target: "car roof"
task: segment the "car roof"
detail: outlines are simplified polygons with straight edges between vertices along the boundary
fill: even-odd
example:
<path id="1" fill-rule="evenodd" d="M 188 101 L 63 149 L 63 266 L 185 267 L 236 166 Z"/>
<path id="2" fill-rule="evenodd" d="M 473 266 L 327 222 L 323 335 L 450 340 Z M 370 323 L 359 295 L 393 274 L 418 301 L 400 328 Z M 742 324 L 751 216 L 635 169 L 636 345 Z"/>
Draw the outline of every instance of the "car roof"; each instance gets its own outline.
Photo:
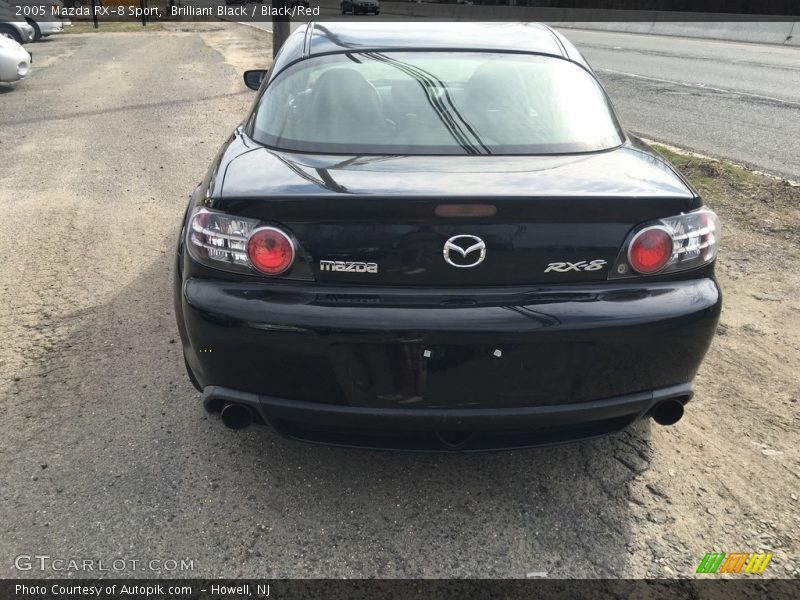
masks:
<path id="1" fill-rule="evenodd" d="M 373 49 L 465 49 L 543 53 L 566 58 L 565 50 L 551 29 L 541 23 L 457 22 L 453 23 L 414 21 L 413 23 L 403 22 L 383 22 L 363 23 L 341 22 L 311 22 L 308 27 L 305 52 L 307 56 L 350 50 Z"/>

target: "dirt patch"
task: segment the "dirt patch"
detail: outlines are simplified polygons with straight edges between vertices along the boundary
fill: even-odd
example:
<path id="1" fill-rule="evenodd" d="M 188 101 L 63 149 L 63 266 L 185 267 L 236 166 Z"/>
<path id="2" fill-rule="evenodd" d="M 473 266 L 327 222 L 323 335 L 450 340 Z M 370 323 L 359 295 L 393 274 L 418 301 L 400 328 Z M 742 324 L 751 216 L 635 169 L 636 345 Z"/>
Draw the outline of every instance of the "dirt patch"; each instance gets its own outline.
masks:
<path id="1" fill-rule="evenodd" d="M 100 20 L 96 29 L 91 19 L 85 21 L 73 21 L 72 24 L 65 29 L 65 33 L 69 34 L 106 33 L 118 33 L 122 32 L 139 33 L 154 32 L 163 30 L 160 22 L 150 22 L 144 27 L 140 21 L 108 21 Z"/>
<path id="2" fill-rule="evenodd" d="M 724 307 L 716 338 L 696 380 L 697 395 L 687 410 L 688 419 L 673 429 L 677 460 L 671 465 L 659 465 L 657 469 L 669 469 L 671 488 L 678 493 L 684 531 L 707 548 L 730 552 L 763 550 L 777 554 L 773 576 L 798 576 L 798 534 L 800 527 L 798 492 L 800 485 L 800 382 L 797 375 L 800 363 L 800 187 L 787 181 L 755 173 L 726 162 L 708 160 L 660 148 L 656 148 L 686 175 L 722 220 L 722 240 L 716 271 L 723 293 Z"/>
<path id="3" fill-rule="evenodd" d="M 272 65 L 272 37 L 269 32 L 252 27 L 238 25 L 234 26 L 226 22 L 163 23 L 167 31 L 200 34 L 206 44 L 221 54 L 227 64 L 231 65 L 242 74 L 247 69 L 268 68 Z"/>

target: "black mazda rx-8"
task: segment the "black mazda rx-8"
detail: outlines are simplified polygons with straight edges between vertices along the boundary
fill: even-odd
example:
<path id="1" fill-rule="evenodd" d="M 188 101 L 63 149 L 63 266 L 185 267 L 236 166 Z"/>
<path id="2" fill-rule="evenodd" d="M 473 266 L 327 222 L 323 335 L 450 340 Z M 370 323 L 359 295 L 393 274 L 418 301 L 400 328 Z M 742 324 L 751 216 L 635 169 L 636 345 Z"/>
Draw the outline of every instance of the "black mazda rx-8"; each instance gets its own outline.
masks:
<path id="1" fill-rule="evenodd" d="M 712 339 L 721 308 L 721 294 L 713 274 L 721 225 L 687 180 L 648 146 L 622 129 L 606 94 L 582 55 L 559 33 L 541 24 L 517 23 L 418 23 L 309 23 L 292 32 L 270 69 L 245 72 L 245 84 L 258 91 L 250 113 L 225 143 L 189 202 L 178 244 L 174 301 L 189 377 L 202 394 L 205 407 L 231 428 L 266 422 L 290 438 L 329 444 L 422 451 L 468 451 L 543 445 L 610 434 L 646 416 L 663 425 L 677 423 L 693 393 L 692 381 Z"/>

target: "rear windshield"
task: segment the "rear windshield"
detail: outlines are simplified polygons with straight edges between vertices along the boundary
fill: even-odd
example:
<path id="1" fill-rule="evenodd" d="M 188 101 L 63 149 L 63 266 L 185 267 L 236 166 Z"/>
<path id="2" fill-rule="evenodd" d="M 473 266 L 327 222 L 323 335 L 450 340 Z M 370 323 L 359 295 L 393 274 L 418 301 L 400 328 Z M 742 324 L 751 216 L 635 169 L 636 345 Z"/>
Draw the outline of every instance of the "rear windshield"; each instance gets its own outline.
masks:
<path id="1" fill-rule="evenodd" d="M 311 58 L 300 62 L 278 75 L 269 85 L 257 107 L 252 131 L 254 139 L 273 148 L 304 152 L 360 154 L 547 154 L 601 151 L 621 145 L 622 135 L 601 87 L 590 74 L 576 64 L 561 59 L 534 55 L 461 52 L 355 52 Z"/>

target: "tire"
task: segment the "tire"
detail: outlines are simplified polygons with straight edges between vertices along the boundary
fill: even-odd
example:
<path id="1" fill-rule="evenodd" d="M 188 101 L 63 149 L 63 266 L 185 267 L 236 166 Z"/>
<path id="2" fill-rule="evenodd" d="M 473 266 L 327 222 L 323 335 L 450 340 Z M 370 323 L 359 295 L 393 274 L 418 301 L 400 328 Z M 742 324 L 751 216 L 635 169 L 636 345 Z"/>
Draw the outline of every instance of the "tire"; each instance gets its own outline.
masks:
<path id="1" fill-rule="evenodd" d="M 33 42 L 38 42 L 43 38 L 40 28 L 36 22 L 32 20 L 27 20 L 27 22 L 34 30 L 34 35 Z"/>
<path id="2" fill-rule="evenodd" d="M 0 35 L 10 38 L 22 45 L 24 42 L 20 33 L 13 26 L 4 24 L 0 24 Z"/>

